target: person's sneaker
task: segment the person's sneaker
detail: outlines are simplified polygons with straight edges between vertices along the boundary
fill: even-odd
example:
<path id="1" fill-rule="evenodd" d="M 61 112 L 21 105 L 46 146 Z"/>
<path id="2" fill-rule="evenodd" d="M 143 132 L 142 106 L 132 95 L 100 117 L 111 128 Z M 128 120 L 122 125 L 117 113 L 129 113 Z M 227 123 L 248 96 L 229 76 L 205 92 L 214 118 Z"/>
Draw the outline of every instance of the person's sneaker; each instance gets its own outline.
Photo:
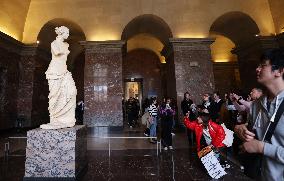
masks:
<path id="1" fill-rule="evenodd" d="M 131 129 L 134 127 L 130 126 Z"/>
<path id="2" fill-rule="evenodd" d="M 169 149 L 166 147 L 164 147 L 164 150 L 167 151 Z"/>
<path id="3" fill-rule="evenodd" d="M 171 133 L 172 136 L 175 136 L 175 133 Z"/>
<path id="4" fill-rule="evenodd" d="M 173 147 L 171 146 L 168 147 L 170 148 L 168 149 L 173 150 Z"/>
<path id="5" fill-rule="evenodd" d="M 149 135 L 145 133 L 144 134 L 147 138 Z"/>
<path id="6" fill-rule="evenodd" d="M 150 139 L 150 143 L 151 143 L 155 144 L 156 142 L 152 139 Z"/>

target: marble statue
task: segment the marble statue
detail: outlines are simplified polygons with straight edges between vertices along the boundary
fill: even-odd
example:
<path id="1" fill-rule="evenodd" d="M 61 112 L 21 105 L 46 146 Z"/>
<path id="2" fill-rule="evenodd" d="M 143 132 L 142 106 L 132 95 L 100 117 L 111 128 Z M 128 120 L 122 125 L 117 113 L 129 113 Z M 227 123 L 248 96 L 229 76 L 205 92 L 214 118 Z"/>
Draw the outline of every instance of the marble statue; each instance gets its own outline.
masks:
<path id="1" fill-rule="evenodd" d="M 73 127 L 76 121 L 75 117 L 76 99 L 77 90 L 71 73 L 67 69 L 66 60 L 67 62 L 67 57 L 70 52 L 68 49 L 69 44 L 63 41 L 69 37 L 69 30 L 66 26 L 55 27 L 55 31 L 58 36 L 56 38 L 51 44 L 52 59 L 46 72 L 45 73 L 48 81 L 49 87 L 49 94 L 48 96 L 49 100 L 49 104 L 48 108 L 50 117 L 50 123 L 41 125 L 40 128 L 45 129 L 58 129 L 62 128 Z"/>

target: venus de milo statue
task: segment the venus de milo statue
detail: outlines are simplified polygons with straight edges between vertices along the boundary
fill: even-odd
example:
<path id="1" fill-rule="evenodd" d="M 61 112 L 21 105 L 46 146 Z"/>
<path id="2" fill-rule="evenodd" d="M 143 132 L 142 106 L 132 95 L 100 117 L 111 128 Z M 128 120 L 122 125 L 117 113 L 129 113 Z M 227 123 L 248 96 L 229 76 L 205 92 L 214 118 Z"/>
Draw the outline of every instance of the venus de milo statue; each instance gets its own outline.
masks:
<path id="1" fill-rule="evenodd" d="M 66 26 L 55 27 L 55 31 L 57 35 L 56 39 L 51 43 L 51 47 L 52 59 L 46 72 L 45 73 L 48 81 L 49 87 L 49 94 L 48 96 L 49 100 L 49 104 L 48 108 L 50 117 L 50 123 L 41 125 L 40 128 L 45 129 L 58 129 L 62 128 L 73 127 L 76 121 L 75 116 L 76 98 L 77 90 L 71 73 L 67 69 L 66 60 L 67 62 L 67 57 L 70 52 L 68 49 L 69 45 L 67 42 L 63 42 L 69 37 L 69 30 Z"/>

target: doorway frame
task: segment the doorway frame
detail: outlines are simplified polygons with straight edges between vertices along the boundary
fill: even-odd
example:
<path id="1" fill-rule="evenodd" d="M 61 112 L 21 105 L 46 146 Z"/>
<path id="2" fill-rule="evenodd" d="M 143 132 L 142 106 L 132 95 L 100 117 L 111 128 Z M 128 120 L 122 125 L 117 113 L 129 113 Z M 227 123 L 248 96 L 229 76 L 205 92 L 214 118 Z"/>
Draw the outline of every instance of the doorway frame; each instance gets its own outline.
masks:
<path id="1" fill-rule="evenodd" d="M 140 107 L 141 109 L 141 105 L 143 100 L 144 91 L 143 93 L 143 78 L 125 78 L 123 82 L 123 89 L 124 95 L 123 93 L 123 98 L 125 98 L 125 92 L 126 94 L 125 90 L 126 92 L 125 88 L 125 84 L 128 82 L 139 82 L 141 85 L 141 96 L 142 94 L 141 98 Z"/>
<path id="2" fill-rule="evenodd" d="M 143 88 L 143 78 L 127 78 L 123 79 L 123 97 L 126 103 L 125 96 L 126 92 L 125 88 L 127 87 L 125 87 L 127 82 L 137 82 L 141 84 L 141 102 L 139 101 L 140 110 L 142 109 L 143 95 L 143 91 L 144 93 Z M 124 107 L 124 115 L 126 115 L 126 107 Z M 125 120 L 122 121 L 125 122 Z M 124 122 L 123 124 L 125 124 Z"/>

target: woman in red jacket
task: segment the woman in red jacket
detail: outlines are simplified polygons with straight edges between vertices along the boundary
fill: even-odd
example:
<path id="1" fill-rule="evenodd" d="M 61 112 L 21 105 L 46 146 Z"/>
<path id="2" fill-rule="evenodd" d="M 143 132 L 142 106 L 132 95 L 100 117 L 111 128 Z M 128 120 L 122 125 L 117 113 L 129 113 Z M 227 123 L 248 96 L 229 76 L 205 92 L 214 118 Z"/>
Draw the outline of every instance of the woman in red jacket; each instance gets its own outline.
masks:
<path id="1" fill-rule="evenodd" d="M 199 113 L 196 120 L 190 120 L 188 116 L 185 116 L 184 121 L 185 126 L 189 129 L 193 130 L 194 131 L 196 135 L 197 151 L 200 151 L 200 146 L 201 148 L 200 142 L 203 135 L 208 146 L 209 145 L 213 145 L 215 148 L 220 149 L 225 147 L 226 146 L 222 143 L 225 138 L 225 132 L 222 126 L 215 123 L 211 120 L 209 114 L 208 110 L 204 109 L 203 111 Z"/>

